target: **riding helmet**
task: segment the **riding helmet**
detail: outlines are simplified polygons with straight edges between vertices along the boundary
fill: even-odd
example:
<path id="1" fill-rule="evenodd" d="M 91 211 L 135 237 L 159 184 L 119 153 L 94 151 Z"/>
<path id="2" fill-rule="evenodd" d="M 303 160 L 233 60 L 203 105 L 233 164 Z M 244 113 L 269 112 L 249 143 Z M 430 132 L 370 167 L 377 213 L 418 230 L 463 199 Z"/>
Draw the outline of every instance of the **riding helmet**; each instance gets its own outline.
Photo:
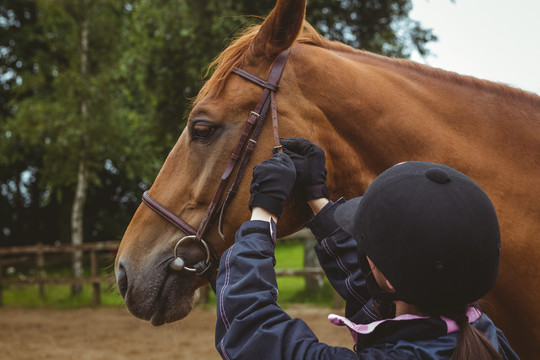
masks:
<path id="1" fill-rule="evenodd" d="M 336 209 L 334 216 L 339 226 L 357 240 L 359 254 L 365 254 L 385 276 L 395 289 L 398 298 L 410 304 L 436 306 L 466 305 L 480 299 L 494 286 L 498 271 L 501 245 L 499 226 L 495 210 L 488 196 L 474 181 L 462 173 L 447 166 L 426 162 L 406 162 L 391 167 L 375 179 L 363 196 L 348 201 Z"/>

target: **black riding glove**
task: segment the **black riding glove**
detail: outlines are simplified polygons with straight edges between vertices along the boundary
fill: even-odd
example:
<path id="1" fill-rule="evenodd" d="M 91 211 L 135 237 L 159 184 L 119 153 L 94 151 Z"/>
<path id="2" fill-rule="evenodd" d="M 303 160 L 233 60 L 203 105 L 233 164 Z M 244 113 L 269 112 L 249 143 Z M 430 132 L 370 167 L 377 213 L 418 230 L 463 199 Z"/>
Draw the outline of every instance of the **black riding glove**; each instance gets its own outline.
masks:
<path id="1" fill-rule="evenodd" d="M 253 177 L 250 189 L 251 196 L 249 204 L 250 211 L 257 206 L 265 209 L 279 218 L 282 214 L 284 204 L 293 188 L 296 176 L 294 164 L 288 155 L 284 153 L 277 153 L 271 158 L 254 167 L 253 172 Z"/>
<path id="2" fill-rule="evenodd" d="M 325 184 L 327 172 L 325 165 L 325 154 L 324 150 L 306 139 L 297 137 L 285 138 L 280 140 L 285 152 L 289 155 L 293 162 L 296 169 L 296 184 L 303 195 L 306 201 L 319 198 L 329 198 L 329 193 Z"/>

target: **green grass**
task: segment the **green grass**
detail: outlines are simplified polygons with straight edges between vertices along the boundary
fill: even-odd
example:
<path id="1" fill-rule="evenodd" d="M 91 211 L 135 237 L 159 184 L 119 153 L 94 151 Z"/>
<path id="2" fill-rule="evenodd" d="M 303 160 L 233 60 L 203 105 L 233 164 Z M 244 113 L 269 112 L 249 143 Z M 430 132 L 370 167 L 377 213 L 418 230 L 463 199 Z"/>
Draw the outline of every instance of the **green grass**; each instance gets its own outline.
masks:
<path id="1" fill-rule="evenodd" d="M 296 303 L 301 303 L 322 306 L 331 306 L 333 302 L 333 290 L 330 284 L 325 277 L 323 289 L 316 291 L 309 291 L 305 289 L 305 281 L 303 277 L 297 276 L 293 277 L 278 277 L 277 281 L 279 290 L 279 296 L 278 301 L 281 306 L 287 306 Z M 295 240 L 278 242 L 275 253 L 276 259 L 276 269 L 303 269 L 304 253 L 303 242 Z"/>
<path id="2" fill-rule="evenodd" d="M 40 295 L 38 285 L 11 285 L 3 287 L 3 296 L 4 306 L 29 308 L 48 307 L 62 309 L 92 306 L 92 285 L 84 285 L 82 293 L 74 297 L 71 296 L 71 289 L 69 285 L 45 285 L 44 297 Z M 316 291 L 306 291 L 303 277 L 297 276 L 295 277 L 278 277 L 279 296 L 278 301 L 281 306 L 286 307 L 296 303 L 301 303 L 319 306 L 331 306 L 333 302 L 333 291 L 326 278 L 323 289 Z M 276 249 L 276 269 L 303 269 L 303 245 L 301 241 L 289 240 L 279 242 Z M 115 284 L 101 284 L 101 306 L 124 306 L 123 300 Z M 60 269 L 54 274 L 49 273 L 49 276 L 69 276 L 69 269 Z M 215 296 L 211 293 L 208 305 L 215 306 Z"/>
<path id="3" fill-rule="evenodd" d="M 9 286 L 4 286 L 3 293 L 4 306 L 11 307 L 33 308 L 42 307 L 49 307 L 59 309 L 87 307 L 92 304 L 92 287 L 89 285 L 84 285 L 81 293 L 73 297 L 71 295 L 71 287 L 68 285 L 45 285 L 43 297 L 41 296 L 38 285 L 11 285 Z M 108 306 L 123 306 L 123 300 L 117 289 L 116 285 L 111 285 L 101 284 L 101 305 Z"/>
<path id="4" fill-rule="evenodd" d="M 291 277 L 277 277 L 279 293 L 278 303 L 284 307 L 299 303 L 312 305 L 329 307 L 333 305 L 334 292 L 330 284 L 326 278 L 324 280 L 324 285 L 322 289 L 317 291 L 309 291 L 305 290 L 305 281 L 303 277 L 299 276 Z M 288 240 L 286 241 L 278 242 L 275 253 L 276 261 L 276 269 L 303 269 L 304 251 L 302 242 L 295 240 Z M 215 304 L 215 297 L 212 293 L 210 297 L 209 305 Z"/>
<path id="5" fill-rule="evenodd" d="M 301 241 L 293 240 L 287 240 L 278 242 L 275 250 L 276 264 L 276 269 L 303 269 L 304 253 L 303 245 Z"/>

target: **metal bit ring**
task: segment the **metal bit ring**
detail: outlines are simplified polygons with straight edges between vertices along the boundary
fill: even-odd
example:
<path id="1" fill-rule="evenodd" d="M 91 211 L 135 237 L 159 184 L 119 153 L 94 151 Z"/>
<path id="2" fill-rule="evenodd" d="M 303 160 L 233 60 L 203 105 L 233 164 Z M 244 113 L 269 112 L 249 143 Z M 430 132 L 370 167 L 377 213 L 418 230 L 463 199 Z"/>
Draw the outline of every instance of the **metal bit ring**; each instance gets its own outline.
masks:
<path id="1" fill-rule="evenodd" d="M 182 242 L 192 239 L 197 240 L 196 235 L 190 235 L 182 238 L 177 242 L 174 248 L 174 252 L 173 253 L 175 258 L 171 264 L 171 269 L 177 271 L 186 270 L 190 272 L 197 272 L 196 268 L 185 266 L 185 262 L 183 258 L 177 256 L 177 250 Z M 210 262 L 210 252 L 208 244 L 201 238 L 200 241 L 204 247 L 206 254 L 206 258 L 205 263 L 207 266 Z"/>

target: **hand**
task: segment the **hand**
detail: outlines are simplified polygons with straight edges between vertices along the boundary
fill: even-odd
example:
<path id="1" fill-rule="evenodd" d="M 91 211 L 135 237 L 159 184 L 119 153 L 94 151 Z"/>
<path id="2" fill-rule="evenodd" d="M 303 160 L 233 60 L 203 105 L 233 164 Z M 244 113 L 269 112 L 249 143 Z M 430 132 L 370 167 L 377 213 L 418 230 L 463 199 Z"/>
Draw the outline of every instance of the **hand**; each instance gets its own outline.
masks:
<path id="1" fill-rule="evenodd" d="M 279 218 L 282 214 L 285 201 L 288 197 L 293 188 L 296 176 L 296 171 L 293 162 L 287 154 L 283 153 L 277 153 L 271 158 L 254 167 L 253 172 L 253 178 L 250 188 L 251 198 L 249 204 L 250 211 L 255 207 L 260 207 L 275 215 Z"/>
<path id="2" fill-rule="evenodd" d="M 285 153 L 289 155 L 293 162 L 296 169 L 296 184 L 301 190 L 306 201 L 321 198 L 329 198 L 329 193 L 325 184 L 327 172 L 325 165 L 325 155 L 324 150 L 306 139 L 298 137 L 280 139 L 282 145 Z"/>

